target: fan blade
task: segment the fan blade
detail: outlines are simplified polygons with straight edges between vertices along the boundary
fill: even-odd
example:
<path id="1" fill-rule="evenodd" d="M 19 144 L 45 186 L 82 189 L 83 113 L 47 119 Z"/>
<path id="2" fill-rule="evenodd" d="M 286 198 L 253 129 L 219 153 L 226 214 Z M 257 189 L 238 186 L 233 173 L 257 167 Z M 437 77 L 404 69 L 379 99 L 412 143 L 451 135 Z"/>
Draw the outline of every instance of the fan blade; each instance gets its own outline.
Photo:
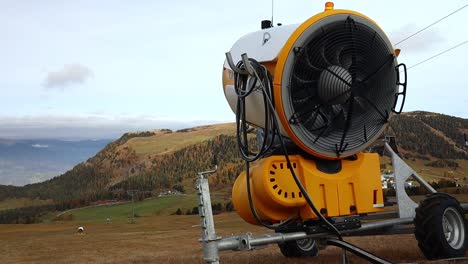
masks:
<path id="1" fill-rule="evenodd" d="M 313 96 L 309 96 L 311 95 L 303 97 L 296 99 L 292 99 L 293 103 L 298 104 L 303 104 L 311 100 L 313 100 Z"/>
<path id="2" fill-rule="evenodd" d="M 317 84 L 318 81 L 316 80 L 306 80 L 302 78 L 295 74 L 292 75 L 293 78 L 298 84 L 303 85 L 311 86 L 312 85 Z"/>
<path id="3" fill-rule="evenodd" d="M 330 61 L 326 58 L 325 53 L 325 48 L 323 45 L 320 50 L 320 53 L 321 57 L 325 63 L 327 67 L 332 66 L 333 64 L 329 62 Z"/>
<path id="4" fill-rule="evenodd" d="M 345 117 L 343 109 L 340 105 L 336 105 L 332 106 L 328 106 L 323 108 L 326 109 L 325 116 L 326 114 L 326 126 L 323 131 L 320 132 L 320 133 L 315 140 L 316 142 L 320 137 L 327 136 L 328 136 L 330 132 L 333 132 L 337 130 L 341 130 L 343 127 L 345 120 L 346 122 Z"/>
<path id="5" fill-rule="evenodd" d="M 354 113 L 358 114 L 361 113 L 365 113 L 367 108 L 367 105 L 365 99 L 364 99 L 359 96 L 354 96 L 354 102 L 353 109 Z"/>
<path id="6" fill-rule="evenodd" d="M 347 69 L 342 63 L 340 59 L 341 55 L 343 52 L 345 48 L 346 47 L 342 46 L 338 48 L 337 48 L 333 55 L 333 63 L 336 65 L 338 65 L 346 69 Z"/>
<path id="7" fill-rule="evenodd" d="M 321 113 L 319 108 L 317 108 L 317 110 L 312 113 L 303 123 L 303 124 L 310 132 L 316 131 L 322 128 L 323 128 L 326 123 L 322 113 Z"/>
<path id="8" fill-rule="evenodd" d="M 340 56 L 340 64 L 341 66 L 349 71 L 351 67 L 352 63 L 351 55 L 350 55 L 348 50 L 344 50 Z"/>
<path id="9" fill-rule="evenodd" d="M 375 70 L 366 76 L 362 81 L 363 83 L 368 81 L 370 80 L 380 72 L 384 67 L 386 65 L 393 61 L 395 58 L 392 54 L 390 54 L 386 61 L 383 63 Z"/>
<path id="10" fill-rule="evenodd" d="M 307 47 L 303 47 L 305 48 L 302 48 L 301 53 L 299 53 L 300 59 L 301 62 L 305 62 L 305 65 L 314 71 L 320 71 L 324 70 L 318 67 L 314 66 L 310 60 L 309 53 L 307 50 Z"/>
<path id="11" fill-rule="evenodd" d="M 389 115 L 387 111 L 386 112 L 385 114 L 376 106 L 377 105 L 365 96 L 361 95 L 359 97 L 365 100 L 371 107 L 371 109 L 372 109 L 378 113 L 382 118 L 382 120 L 385 124 L 388 121 Z"/>

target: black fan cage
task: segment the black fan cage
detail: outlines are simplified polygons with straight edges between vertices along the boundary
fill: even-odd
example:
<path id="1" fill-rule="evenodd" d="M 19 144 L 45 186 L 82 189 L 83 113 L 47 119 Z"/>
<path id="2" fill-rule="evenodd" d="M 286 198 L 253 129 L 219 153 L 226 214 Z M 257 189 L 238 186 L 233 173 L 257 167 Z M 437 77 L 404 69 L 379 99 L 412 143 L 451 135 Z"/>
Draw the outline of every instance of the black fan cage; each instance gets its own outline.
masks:
<path id="1" fill-rule="evenodd" d="M 397 73 L 395 69 L 396 61 L 392 48 L 381 31 L 376 26 L 369 22 L 359 22 L 348 16 L 343 19 L 322 25 L 306 38 L 302 46 L 294 48 L 295 54 L 289 84 L 290 103 L 292 114 L 289 121 L 291 125 L 302 131 L 303 141 L 316 152 L 329 156 L 348 156 L 362 150 L 380 135 L 388 121 L 394 103 L 397 90 Z"/>

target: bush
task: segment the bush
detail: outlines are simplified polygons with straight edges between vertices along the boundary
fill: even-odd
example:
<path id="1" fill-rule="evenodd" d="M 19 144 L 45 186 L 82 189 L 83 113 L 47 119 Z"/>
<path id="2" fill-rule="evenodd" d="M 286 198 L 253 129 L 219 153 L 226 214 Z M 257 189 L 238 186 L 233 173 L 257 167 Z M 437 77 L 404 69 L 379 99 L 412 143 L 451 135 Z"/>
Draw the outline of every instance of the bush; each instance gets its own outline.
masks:
<path id="1" fill-rule="evenodd" d="M 185 193 L 185 190 L 183 186 L 181 185 L 175 185 L 174 184 L 173 189 L 181 193 Z"/>
<path id="2" fill-rule="evenodd" d="M 215 203 L 217 204 L 212 204 L 212 208 L 213 214 L 218 214 L 222 212 L 223 208 L 223 207 L 221 203 Z"/>
<path id="3" fill-rule="evenodd" d="M 431 182 L 430 185 L 435 189 L 445 188 L 452 187 L 456 187 L 456 182 L 454 181 L 449 180 L 445 179 L 441 179 L 437 182 Z"/>
<path id="4" fill-rule="evenodd" d="M 232 202 L 233 201 L 230 201 L 226 203 L 225 206 L 225 211 L 229 212 L 234 211 L 234 206 Z"/>
<path id="5" fill-rule="evenodd" d="M 439 168 L 451 167 L 452 168 L 458 168 L 459 166 L 460 165 L 456 162 L 452 160 L 442 159 L 438 159 L 440 160 L 437 160 L 423 164 L 426 166 L 434 167 Z"/>

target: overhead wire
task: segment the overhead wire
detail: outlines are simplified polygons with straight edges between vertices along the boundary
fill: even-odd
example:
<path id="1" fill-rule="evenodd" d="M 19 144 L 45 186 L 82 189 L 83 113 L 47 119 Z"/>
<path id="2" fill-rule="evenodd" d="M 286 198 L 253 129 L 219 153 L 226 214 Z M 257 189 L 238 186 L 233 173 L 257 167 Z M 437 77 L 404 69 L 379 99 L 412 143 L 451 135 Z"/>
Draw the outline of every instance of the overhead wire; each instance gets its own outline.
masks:
<path id="1" fill-rule="evenodd" d="M 423 28 L 419 30 L 405 38 L 395 44 L 394 46 L 396 46 L 408 40 L 422 32 L 435 25 L 453 15 L 467 7 L 468 7 L 468 4 L 465 5 L 455 10 L 443 17 L 437 20 Z M 462 42 L 443 51 L 436 54 L 417 63 L 413 65 L 408 67 L 407 70 L 414 68 L 424 63 L 442 55 L 465 44 L 468 43 L 468 40 Z"/>
<path id="2" fill-rule="evenodd" d="M 451 16 L 465 8 L 468 7 L 468 4 L 467 4 L 463 6 L 445 16 L 432 23 L 416 32 L 407 37 L 400 41 L 395 44 L 395 46 L 396 46 L 419 34 L 420 33 L 435 25 Z"/>
<path id="3" fill-rule="evenodd" d="M 437 57 L 446 53 L 463 45 L 467 43 L 468 43 L 468 40 L 466 40 L 452 47 L 434 55 L 415 64 L 407 68 L 407 70 L 414 68 L 420 65 Z"/>

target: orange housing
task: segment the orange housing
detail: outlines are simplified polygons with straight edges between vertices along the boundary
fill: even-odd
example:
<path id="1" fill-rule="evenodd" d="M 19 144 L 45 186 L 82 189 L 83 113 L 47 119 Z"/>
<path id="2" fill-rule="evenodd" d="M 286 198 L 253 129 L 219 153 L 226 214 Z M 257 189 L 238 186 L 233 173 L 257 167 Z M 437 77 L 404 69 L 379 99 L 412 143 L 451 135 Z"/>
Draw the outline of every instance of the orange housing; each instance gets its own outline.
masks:
<path id="1" fill-rule="evenodd" d="M 331 217 L 381 212 L 384 206 L 378 154 L 368 153 L 358 153 L 356 160 L 343 159 L 340 172 L 332 174 L 323 172 L 318 169 L 315 162 L 298 155 L 291 155 L 290 160 L 296 174 L 299 178 L 316 206 L 326 217 Z M 263 221 L 274 223 L 280 222 L 294 216 L 300 216 L 302 220 L 316 219 L 317 217 L 307 203 L 292 177 L 284 156 L 271 156 L 260 161 L 250 170 L 251 193 L 255 208 L 258 214 Z M 252 224 L 258 224 L 251 211 L 248 200 L 246 182 L 246 173 L 244 172 L 237 179 L 233 187 L 233 202 L 237 212 L 244 220 Z"/>

